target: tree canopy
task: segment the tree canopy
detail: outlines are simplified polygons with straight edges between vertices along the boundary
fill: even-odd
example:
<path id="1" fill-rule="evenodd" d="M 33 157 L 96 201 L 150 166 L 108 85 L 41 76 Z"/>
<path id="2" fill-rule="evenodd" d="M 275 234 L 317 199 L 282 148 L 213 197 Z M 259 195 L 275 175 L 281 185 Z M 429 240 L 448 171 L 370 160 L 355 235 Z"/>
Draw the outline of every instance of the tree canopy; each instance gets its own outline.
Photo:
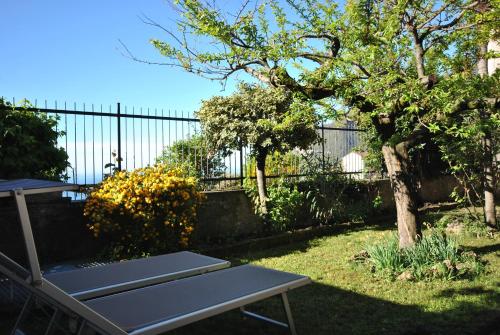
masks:
<path id="1" fill-rule="evenodd" d="M 463 96 L 452 93 L 458 89 L 475 91 L 479 86 L 469 85 L 469 81 L 480 80 L 484 86 L 498 85 L 498 71 L 489 82 L 477 77 L 476 65 L 480 57 L 478 47 L 492 38 L 498 38 L 499 1 L 445 0 L 349 0 L 342 4 L 331 0 L 287 0 L 283 3 L 273 0 L 258 2 L 247 0 L 236 13 L 226 13 L 213 2 L 194 0 L 175 0 L 180 16 L 177 32 L 167 31 L 166 40 L 153 39 L 152 43 L 167 60 L 165 64 L 182 67 L 188 71 L 208 78 L 224 80 L 238 72 L 245 72 L 259 81 L 274 87 L 284 87 L 305 99 L 325 103 L 326 98 L 334 99 L 333 110 L 352 113 L 365 126 L 373 129 L 374 140 L 379 141 L 396 199 L 401 247 L 413 245 L 420 235 L 420 222 L 418 216 L 418 182 L 413 154 L 422 147 L 422 139 L 429 135 L 430 126 L 449 115 L 488 104 L 496 113 L 500 104 L 498 96 L 488 99 L 475 93 Z M 445 110 L 437 110 L 434 105 L 447 105 Z M 147 23 L 160 27 L 155 21 L 148 19 Z M 205 39 L 206 43 L 199 43 L 199 39 Z"/>
<path id="2" fill-rule="evenodd" d="M 316 126 L 318 122 L 318 118 L 312 105 L 308 103 L 293 98 L 293 94 L 284 88 L 268 89 L 254 85 L 242 84 L 236 93 L 227 97 L 217 96 L 202 102 L 202 106 L 196 114 L 200 119 L 204 136 L 216 149 L 227 153 L 232 150 L 238 150 L 242 147 L 250 146 L 254 155 L 263 150 L 269 153 L 276 152 L 286 152 L 296 148 L 305 149 L 317 139 Z"/>
<path id="3" fill-rule="evenodd" d="M 237 92 L 227 97 L 217 96 L 202 102 L 202 106 L 196 115 L 200 118 L 203 133 L 209 143 L 215 150 L 227 153 L 233 150 L 240 150 L 244 147 L 250 147 L 251 153 L 256 158 L 256 171 L 261 209 L 263 215 L 267 213 L 266 203 L 267 199 L 265 172 L 266 156 L 274 152 L 287 152 L 296 148 L 306 149 L 319 138 L 316 129 L 318 118 L 312 105 L 307 101 L 295 98 L 293 94 L 285 88 L 265 88 L 255 85 L 241 84 Z"/>

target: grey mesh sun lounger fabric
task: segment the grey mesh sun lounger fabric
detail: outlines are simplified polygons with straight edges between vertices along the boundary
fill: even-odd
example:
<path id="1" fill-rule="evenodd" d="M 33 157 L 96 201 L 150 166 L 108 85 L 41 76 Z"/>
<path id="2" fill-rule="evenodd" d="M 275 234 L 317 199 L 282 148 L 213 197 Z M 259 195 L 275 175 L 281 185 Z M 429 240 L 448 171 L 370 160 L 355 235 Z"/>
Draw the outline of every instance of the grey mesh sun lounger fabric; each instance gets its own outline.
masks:
<path id="1" fill-rule="evenodd" d="M 247 305 L 310 283 L 310 279 L 304 276 L 248 265 L 244 265 L 175 281 L 86 301 L 86 305 L 130 334 L 157 334 L 183 326 L 205 318 Z"/>
<path id="2" fill-rule="evenodd" d="M 93 298 L 114 293 L 151 285 L 217 270 L 228 267 L 230 262 L 186 251 L 146 258 L 108 264 L 105 265 L 48 274 L 43 277 L 75 298 L 81 300 Z"/>

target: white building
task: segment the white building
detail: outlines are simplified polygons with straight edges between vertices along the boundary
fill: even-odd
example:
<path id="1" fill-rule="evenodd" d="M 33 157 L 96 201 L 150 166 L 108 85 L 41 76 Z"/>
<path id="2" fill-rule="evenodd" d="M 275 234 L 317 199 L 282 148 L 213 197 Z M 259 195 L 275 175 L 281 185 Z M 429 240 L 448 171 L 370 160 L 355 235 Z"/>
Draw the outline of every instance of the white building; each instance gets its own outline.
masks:
<path id="1" fill-rule="evenodd" d="M 342 157 L 341 162 L 343 172 L 350 173 L 352 178 L 359 179 L 365 179 L 365 164 L 364 159 L 365 153 L 359 152 L 355 152 L 353 151 Z"/>
<path id="2" fill-rule="evenodd" d="M 488 74 L 491 75 L 498 69 L 500 68 L 500 58 L 491 58 L 489 59 L 488 60 Z M 490 40 L 488 44 L 487 50 L 489 51 L 500 52 L 500 43 L 497 41 Z"/>

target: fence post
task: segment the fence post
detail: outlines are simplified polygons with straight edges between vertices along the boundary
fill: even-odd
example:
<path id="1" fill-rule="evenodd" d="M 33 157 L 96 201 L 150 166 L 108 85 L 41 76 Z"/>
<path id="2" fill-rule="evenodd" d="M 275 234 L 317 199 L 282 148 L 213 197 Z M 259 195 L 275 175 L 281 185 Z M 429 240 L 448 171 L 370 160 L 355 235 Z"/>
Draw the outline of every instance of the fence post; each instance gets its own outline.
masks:
<path id="1" fill-rule="evenodd" d="M 324 126 L 324 122 L 322 119 L 321 124 L 321 134 L 322 140 L 322 171 L 324 174 L 325 170 L 325 143 Z"/>
<path id="2" fill-rule="evenodd" d="M 121 115 L 120 102 L 118 102 L 117 105 L 117 147 L 118 145 L 117 152 L 117 166 L 119 171 L 123 170 L 122 169 L 122 161 L 121 142 Z"/>
<path id="3" fill-rule="evenodd" d="M 240 139 L 240 144 L 239 148 L 240 154 L 239 160 L 240 158 L 240 186 L 242 186 L 243 188 L 244 180 L 243 157 L 243 147 Z"/>

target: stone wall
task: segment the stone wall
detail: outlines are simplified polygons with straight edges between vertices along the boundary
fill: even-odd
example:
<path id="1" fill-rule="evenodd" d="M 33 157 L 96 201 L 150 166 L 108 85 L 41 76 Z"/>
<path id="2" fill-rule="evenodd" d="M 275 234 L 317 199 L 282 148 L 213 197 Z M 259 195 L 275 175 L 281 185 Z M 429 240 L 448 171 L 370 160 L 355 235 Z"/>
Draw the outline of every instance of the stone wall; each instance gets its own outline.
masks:
<path id="1" fill-rule="evenodd" d="M 455 178 L 451 176 L 443 176 L 439 178 L 430 180 L 423 180 L 420 192 L 420 197 L 424 203 L 433 203 L 450 201 L 450 195 L 455 187 L 459 187 L 459 185 Z M 371 188 L 370 196 L 372 198 L 378 194 L 382 197 L 382 210 L 395 210 L 395 203 L 393 193 L 388 179 L 383 179 L 381 180 L 373 181 L 374 188 Z"/>
<path id="2" fill-rule="evenodd" d="M 70 259 L 87 258 L 94 255 L 102 249 L 102 244 L 93 238 L 86 226 L 85 220 L 83 216 L 83 202 L 73 202 L 68 198 L 63 198 L 60 193 L 27 196 L 26 199 L 36 245 L 40 262 L 44 264 Z M 25 248 L 16 208 L 14 201 L 9 198 L 2 198 L 0 202 L 0 250 L 21 263 L 25 263 Z"/>
<path id="3" fill-rule="evenodd" d="M 83 216 L 83 202 L 71 202 L 68 198 L 61 198 L 60 193 L 47 196 L 28 196 L 28 206 L 40 259 L 42 264 L 78 259 L 84 259 L 96 256 L 102 248 L 104 242 L 94 239 L 87 229 L 85 220 Z M 207 192 L 207 200 L 199 211 L 199 220 L 194 238 L 196 244 L 207 244 L 227 243 L 239 239 L 259 235 L 263 229 L 260 218 L 254 214 L 251 202 L 243 191 L 226 191 L 222 192 Z M 20 261 L 24 258 L 24 249 L 14 201 L 9 199 L 0 199 L 0 250 Z M 436 180 L 423 182 L 421 193 L 424 202 L 441 202 L 448 201 L 449 194 L 457 184 L 452 177 L 444 177 Z M 386 212 L 392 212 L 395 207 L 391 188 L 388 180 L 379 180 L 370 184 L 366 193 L 362 198 L 362 206 L 371 206 L 371 202 L 375 196 L 380 195 L 382 199 L 382 209 Z"/>
<path id="4" fill-rule="evenodd" d="M 213 192 L 206 192 L 207 198 L 206 202 L 200 207 L 198 214 L 199 222 L 196 228 L 195 239 L 201 243 L 211 243 L 224 242 L 238 237 L 255 235 L 261 232 L 262 226 L 260 218 L 255 214 L 250 200 L 242 190 L 233 190 L 235 191 Z"/>

